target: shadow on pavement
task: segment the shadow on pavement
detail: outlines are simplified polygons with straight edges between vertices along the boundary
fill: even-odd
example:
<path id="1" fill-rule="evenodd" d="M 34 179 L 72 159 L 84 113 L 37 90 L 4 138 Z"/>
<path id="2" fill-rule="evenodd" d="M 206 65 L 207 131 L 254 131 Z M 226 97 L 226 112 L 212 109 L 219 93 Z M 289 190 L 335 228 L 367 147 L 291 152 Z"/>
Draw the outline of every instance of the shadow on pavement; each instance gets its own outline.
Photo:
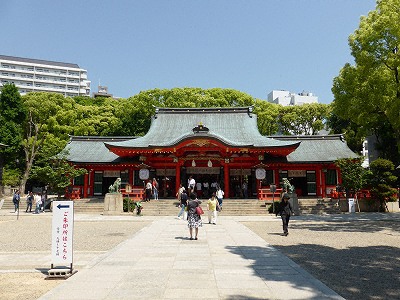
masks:
<path id="1" fill-rule="evenodd" d="M 386 246 L 354 247 L 343 249 L 339 249 L 311 244 L 301 244 L 293 246 L 281 246 L 275 247 L 319 280 L 348 300 L 369 299 L 383 299 L 388 300 L 400 299 L 400 265 L 399 261 L 400 255 L 400 249 Z M 309 283 L 303 280 L 296 281 L 296 273 L 289 277 L 280 275 L 287 270 L 281 270 L 281 266 L 275 258 L 274 254 L 262 247 L 239 246 L 237 247 L 227 247 L 230 251 L 246 259 L 253 260 L 252 266 L 255 273 L 264 280 L 283 281 L 289 279 L 295 288 L 301 290 L 310 288 Z M 265 265 L 265 259 L 269 259 L 271 263 L 268 269 Z M 320 299 L 317 297 L 309 299 Z"/>

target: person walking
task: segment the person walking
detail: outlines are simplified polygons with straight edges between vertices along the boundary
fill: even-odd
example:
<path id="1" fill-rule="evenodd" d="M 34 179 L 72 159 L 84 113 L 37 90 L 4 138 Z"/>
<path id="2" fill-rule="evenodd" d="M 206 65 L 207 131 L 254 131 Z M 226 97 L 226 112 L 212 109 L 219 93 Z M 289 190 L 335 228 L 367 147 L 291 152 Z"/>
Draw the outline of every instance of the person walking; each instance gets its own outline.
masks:
<path id="1" fill-rule="evenodd" d="M 29 192 L 26 200 L 27 204 L 26 212 L 28 212 L 28 208 L 30 213 L 31 211 L 32 213 L 32 206 L 34 199 L 34 197 L 33 192 Z"/>
<path id="2" fill-rule="evenodd" d="M 180 195 L 180 205 L 181 209 L 177 217 L 179 219 L 181 219 L 182 214 L 183 215 L 183 219 L 185 219 L 185 208 L 187 207 L 188 197 L 188 196 L 184 187 Z"/>
<path id="3" fill-rule="evenodd" d="M 13 202 L 15 210 L 14 213 L 15 213 L 19 210 L 20 196 L 20 191 L 18 190 L 14 193 L 13 198 Z"/>
<path id="4" fill-rule="evenodd" d="M 220 187 L 218 185 L 216 193 L 216 198 L 217 198 L 220 209 L 221 210 L 222 210 L 222 206 L 224 193 Z"/>
<path id="5" fill-rule="evenodd" d="M 197 240 L 198 238 L 198 227 L 202 227 L 202 223 L 201 216 L 197 214 L 196 209 L 201 203 L 201 201 L 197 199 L 197 195 L 194 192 L 190 194 L 190 199 L 188 203 L 188 225 L 190 236 L 190 240 Z M 193 227 L 195 230 L 195 236 L 193 239 Z"/>
<path id="6" fill-rule="evenodd" d="M 286 236 L 288 235 L 288 226 L 291 214 L 292 215 L 294 215 L 293 209 L 291 203 L 289 202 L 290 196 L 288 193 L 284 193 L 281 200 L 278 211 L 276 212 L 276 216 L 279 214 L 281 217 L 283 225 L 283 235 Z"/>
<path id="7" fill-rule="evenodd" d="M 216 225 L 218 212 L 217 208 L 219 208 L 219 204 L 215 194 L 214 193 L 210 199 L 209 199 L 207 203 L 208 217 L 208 223 L 211 224 L 211 223 L 215 225 Z"/>
<path id="8" fill-rule="evenodd" d="M 152 186 L 153 196 L 155 200 L 159 200 L 158 197 L 158 189 L 159 185 L 156 179 L 157 178 L 153 178 Z"/>

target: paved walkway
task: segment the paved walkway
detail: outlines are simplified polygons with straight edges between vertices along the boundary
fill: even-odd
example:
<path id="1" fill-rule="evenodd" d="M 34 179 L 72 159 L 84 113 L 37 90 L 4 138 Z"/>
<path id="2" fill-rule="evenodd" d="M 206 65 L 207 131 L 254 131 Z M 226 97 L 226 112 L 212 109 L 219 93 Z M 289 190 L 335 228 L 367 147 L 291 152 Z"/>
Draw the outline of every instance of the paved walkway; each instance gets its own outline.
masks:
<path id="1" fill-rule="evenodd" d="M 199 233 L 199 240 L 189 240 L 186 222 L 169 217 L 158 217 L 148 226 L 90 264 L 50 291 L 39 299 L 158 299 L 344 299 L 301 268 L 235 219 L 228 217 L 221 218 L 218 225 L 204 224 Z"/>

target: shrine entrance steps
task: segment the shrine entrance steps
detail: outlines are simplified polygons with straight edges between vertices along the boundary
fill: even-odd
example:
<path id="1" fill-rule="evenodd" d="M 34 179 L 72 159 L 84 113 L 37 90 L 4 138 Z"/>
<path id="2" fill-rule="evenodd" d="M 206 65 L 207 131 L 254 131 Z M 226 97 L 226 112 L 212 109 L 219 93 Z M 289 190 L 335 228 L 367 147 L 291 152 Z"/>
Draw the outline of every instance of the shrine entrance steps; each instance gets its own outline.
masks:
<path id="1" fill-rule="evenodd" d="M 221 215 L 237 216 L 244 215 L 269 215 L 268 210 L 269 203 L 266 205 L 264 201 L 253 199 L 223 199 L 223 208 Z M 299 204 L 300 214 L 341 214 L 339 207 L 336 205 L 336 201 L 329 198 L 322 199 L 312 198 L 305 199 L 299 199 Z M 149 216 L 177 216 L 180 210 L 179 203 L 176 199 L 161 199 L 159 200 L 152 200 L 148 202 L 142 202 L 143 207 L 142 214 Z M 80 199 L 74 201 L 75 213 L 86 213 L 90 214 L 102 213 L 104 208 L 104 199 L 100 198 L 94 198 L 90 199 Z M 206 204 L 207 200 L 201 200 L 203 201 L 201 205 L 206 214 Z"/>

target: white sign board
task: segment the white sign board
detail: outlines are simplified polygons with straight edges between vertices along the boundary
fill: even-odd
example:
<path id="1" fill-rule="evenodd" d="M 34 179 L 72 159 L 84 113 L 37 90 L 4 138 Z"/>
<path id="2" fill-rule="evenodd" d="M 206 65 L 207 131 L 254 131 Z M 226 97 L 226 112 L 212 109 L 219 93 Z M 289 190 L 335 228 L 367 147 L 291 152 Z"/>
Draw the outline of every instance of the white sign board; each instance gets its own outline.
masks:
<path id="1" fill-rule="evenodd" d="M 73 260 L 73 238 L 74 216 L 74 201 L 53 201 L 53 208 L 52 231 L 52 264 L 56 265 L 61 266 L 72 264 Z"/>

